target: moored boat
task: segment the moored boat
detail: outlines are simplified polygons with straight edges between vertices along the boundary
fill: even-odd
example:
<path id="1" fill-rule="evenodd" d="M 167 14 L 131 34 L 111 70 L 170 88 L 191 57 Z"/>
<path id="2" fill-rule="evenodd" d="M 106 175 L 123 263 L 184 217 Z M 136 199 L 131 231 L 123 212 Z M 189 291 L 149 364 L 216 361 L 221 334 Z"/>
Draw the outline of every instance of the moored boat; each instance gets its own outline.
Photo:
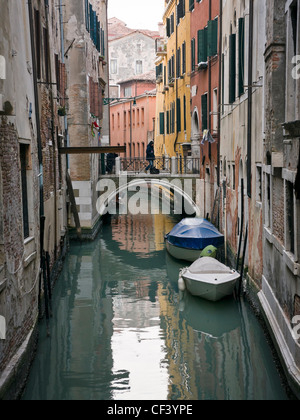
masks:
<path id="1" fill-rule="evenodd" d="M 186 288 L 191 294 L 212 301 L 217 301 L 223 299 L 223 298 L 232 294 L 237 281 L 240 277 L 240 274 L 217 260 L 209 257 L 202 257 L 195 261 L 190 267 L 182 269 L 180 273 L 179 282 L 183 280 Z"/>
<path id="2" fill-rule="evenodd" d="M 224 244 L 224 235 L 222 235 L 212 223 L 205 219 L 197 218 L 185 218 L 174 227 L 165 237 L 165 241 L 167 250 L 174 258 L 193 262 L 199 258 L 202 251 L 208 246 L 213 246 L 218 248 Z"/>

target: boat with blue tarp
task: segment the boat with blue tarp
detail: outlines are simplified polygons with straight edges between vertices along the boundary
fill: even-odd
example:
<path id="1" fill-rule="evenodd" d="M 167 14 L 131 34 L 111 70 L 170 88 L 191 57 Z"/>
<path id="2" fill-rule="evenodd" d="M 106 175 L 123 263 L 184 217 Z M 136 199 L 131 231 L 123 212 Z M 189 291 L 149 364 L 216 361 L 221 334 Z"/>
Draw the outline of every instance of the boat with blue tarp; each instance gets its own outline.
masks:
<path id="1" fill-rule="evenodd" d="M 199 258 L 201 253 L 206 247 L 211 246 L 218 248 L 224 245 L 224 237 L 213 224 L 206 219 L 200 218 L 185 218 L 180 221 L 165 237 L 166 246 L 167 250 L 174 258 L 189 261 L 195 261 Z"/>

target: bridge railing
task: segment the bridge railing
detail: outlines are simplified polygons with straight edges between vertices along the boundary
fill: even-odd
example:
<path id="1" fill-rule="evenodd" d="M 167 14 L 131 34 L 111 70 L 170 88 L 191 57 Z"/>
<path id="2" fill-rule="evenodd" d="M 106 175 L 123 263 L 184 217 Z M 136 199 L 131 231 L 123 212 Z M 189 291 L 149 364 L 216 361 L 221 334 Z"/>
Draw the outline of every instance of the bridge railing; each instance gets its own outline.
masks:
<path id="1" fill-rule="evenodd" d="M 161 157 L 156 157 L 154 161 L 154 167 L 160 171 L 160 174 L 173 175 L 183 175 L 200 174 L 200 158 L 184 157 L 181 156 L 177 157 L 167 157 L 163 156 Z M 146 168 L 148 167 L 149 163 L 145 158 L 125 158 L 117 157 L 115 160 L 113 165 L 108 165 L 109 169 L 110 170 L 106 170 L 106 173 L 114 174 L 118 175 L 123 172 L 129 173 L 142 176 L 145 175 Z M 150 173 L 149 169 L 147 173 Z"/>

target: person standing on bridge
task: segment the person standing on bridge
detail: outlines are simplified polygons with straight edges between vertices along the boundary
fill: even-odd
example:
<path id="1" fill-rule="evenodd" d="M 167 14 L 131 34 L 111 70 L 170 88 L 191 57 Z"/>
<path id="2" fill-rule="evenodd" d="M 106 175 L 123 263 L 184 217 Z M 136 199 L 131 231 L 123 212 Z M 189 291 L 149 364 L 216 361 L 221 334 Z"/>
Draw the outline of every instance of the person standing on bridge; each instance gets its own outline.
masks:
<path id="1" fill-rule="evenodd" d="M 152 141 L 151 140 L 147 147 L 146 152 L 146 160 L 149 161 L 149 165 L 146 167 L 145 172 L 147 173 L 148 170 L 153 168 L 154 164 L 155 157 L 154 150 L 154 142 Z"/>

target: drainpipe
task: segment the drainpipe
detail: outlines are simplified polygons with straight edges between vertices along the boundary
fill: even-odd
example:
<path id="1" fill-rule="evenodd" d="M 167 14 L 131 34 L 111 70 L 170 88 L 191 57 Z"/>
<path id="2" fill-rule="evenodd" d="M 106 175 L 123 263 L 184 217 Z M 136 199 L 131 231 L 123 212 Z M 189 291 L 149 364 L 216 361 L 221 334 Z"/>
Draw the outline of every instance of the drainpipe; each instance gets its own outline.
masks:
<path id="1" fill-rule="evenodd" d="M 176 97 L 175 104 L 175 108 L 176 124 L 175 122 L 176 128 L 176 136 L 174 144 L 174 151 L 176 154 L 176 146 L 178 139 L 178 122 L 177 120 L 178 116 L 178 112 L 177 108 L 178 104 L 178 80 L 176 76 L 176 70 L 177 62 L 176 60 L 176 65 L 174 70 L 175 80 Z M 175 16 L 174 18 L 174 24 L 175 22 L 176 24 L 175 37 L 175 57 L 177 61 L 178 38 L 178 27 L 177 22 L 176 22 L 175 21 Z M 175 3 L 175 12 L 176 10 L 177 4 L 177 0 Z M 173 15 L 176 16 L 176 13 Z"/>
<path id="2" fill-rule="evenodd" d="M 218 57 L 219 65 L 219 74 L 218 79 L 219 77 L 218 90 L 218 119 L 217 150 L 217 183 L 218 187 L 221 187 L 220 180 L 220 136 L 221 114 L 221 90 L 222 68 L 222 33 L 223 31 L 222 26 L 223 28 L 222 21 L 223 16 L 222 14 L 223 0 L 220 0 L 219 5 L 219 53 Z M 222 89 L 224 88 L 223 86 Z"/>
<path id="3" fill-rule="evenodd" d="M 248 71 L 248 115 L 247 140 L 247 193 L 249 198 L 251 198 L 251 175 L 252 155 L 251 157 L 252 150 L 251 146 L 252 140 L 252 97 L 253 91 L 252 87 L 253 79 L 253 72 L 252 68 L 253 64 L 253 0 L 250 0 L 249 19 L 249 48 Z"/>
<path id="4" fill-rule="evenodd" d="M 211 59 L 209 59 L 208 62 L 208 128 L 211 133 Z M 211 0 L 209 0 L 209 21 L 211 21 L 212 17 L 212 7 Z M 209 159 L 211 165 L 211 144 L 209 141 Z"/>

